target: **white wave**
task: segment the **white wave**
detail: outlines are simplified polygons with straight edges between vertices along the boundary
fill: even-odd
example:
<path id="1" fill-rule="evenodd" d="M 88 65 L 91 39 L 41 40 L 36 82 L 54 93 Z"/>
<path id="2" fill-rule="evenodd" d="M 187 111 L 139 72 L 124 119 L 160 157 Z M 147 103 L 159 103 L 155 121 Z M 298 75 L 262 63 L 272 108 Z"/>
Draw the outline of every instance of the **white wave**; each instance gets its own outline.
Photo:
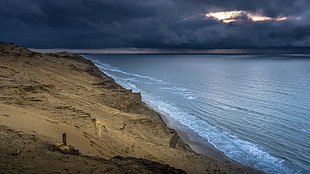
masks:
<path id="1" fill-rule="evenodd" d="M 163 90 L 166 90 L 172 93 L 178 94 L 183 96 L 187 99 L 192 100 L 196 99 L 196 96 L 191 92 L 187 89 L 186 88 L 174 87 L 162 87 L 159 89 Z"/>
<path id="2" fill-rule="evenodd" d="M 90 60 L 94 62 L 96 66 L 100 66 L 101 70 L 113 72 L 115 72 L 138 78 L 150 80 L 157 83 L 163 84 L 167 84 L 167 82 L 165 82 L 162 80 L 157 79 L 149 76 L 141 75 L 136 73 L 132 73 L 123 71 L 116 67 L 114 67 L 108 64 L 100 62 L 100 61 L 88 58 Z"/>

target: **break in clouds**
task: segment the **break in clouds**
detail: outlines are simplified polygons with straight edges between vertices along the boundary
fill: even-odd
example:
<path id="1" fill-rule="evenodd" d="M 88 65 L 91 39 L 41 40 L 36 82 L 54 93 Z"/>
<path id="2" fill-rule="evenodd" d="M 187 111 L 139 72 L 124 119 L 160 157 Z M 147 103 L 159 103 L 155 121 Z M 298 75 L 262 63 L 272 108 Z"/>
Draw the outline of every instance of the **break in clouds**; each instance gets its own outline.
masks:
<path id="1" fill-rule="evenodd" d="M 0 41 L 13 42 L 22 46 L 36 48 L 124 48 L 128 47 L 170 49 L 198 49 L 221 48 L 247 48 L 310 47 L 310 7 L 310 0 L 262 0 L 256 1 L 238 0 L 123 0 L 5 0 L 0 1 Z M 235 16 L 228 16 L 228 22 L 207 14 L 214 12 L 224 12 L 226 11 L 242 11 Z M 253 21 L 252 15 L 262 16 L 269 20 Z M 286 20 L 273 20 L 279 18 Z"/>

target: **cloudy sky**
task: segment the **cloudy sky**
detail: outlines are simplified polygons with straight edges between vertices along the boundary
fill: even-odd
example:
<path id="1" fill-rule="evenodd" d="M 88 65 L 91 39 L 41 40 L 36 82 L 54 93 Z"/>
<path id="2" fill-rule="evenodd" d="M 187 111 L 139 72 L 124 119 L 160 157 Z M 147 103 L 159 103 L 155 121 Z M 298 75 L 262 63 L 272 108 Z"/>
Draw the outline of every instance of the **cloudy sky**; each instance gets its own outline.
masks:
<path id="1" fill-rule="evenodd" d="M 0 0 L 0 41 L 11 42 L 30 48 L 66 48 L 89 49 L 116 48 L 145 48 L 168 49 L 196 49 L 227 48 L 271 48 L 310 47 L 310 0 Z M 227 12 L 225 13 L 214 13 L 216 12 Z"/>

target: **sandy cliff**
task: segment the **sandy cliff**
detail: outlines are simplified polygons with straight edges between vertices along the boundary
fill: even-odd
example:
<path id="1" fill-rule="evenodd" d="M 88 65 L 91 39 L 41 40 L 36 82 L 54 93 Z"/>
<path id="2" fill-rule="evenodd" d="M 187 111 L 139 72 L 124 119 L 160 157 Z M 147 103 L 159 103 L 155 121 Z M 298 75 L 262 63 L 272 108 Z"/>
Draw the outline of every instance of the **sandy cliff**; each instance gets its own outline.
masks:
<path id="1" fill-rule="evenodd" d="M 233 163 L 225 162 L 215 158 L 194 153 L 187 145 L 180 140 L 175 132 L 166 127 L 157 113 L 147 107 L 141 100 L 141 96 L 123 88 L 117 84 L 113 80 L 102 73 L 90 61 L 78 56 L 65 53 L 49 54 L 40 54 L 8 43 L 0 43 L 0 155 L 0 173 L 18 173 L 19 171 L 57 173 L 74 173 L 78 172 L 85 173 L 95 172 L 116 173 L 180 173 L 184 171 L 188 173 L 261 173 L 254 169 Z M 81 156 L 67 155 L 48 150 L 48 145 L 61 141 L 61 133 L 67 133 L 68 143 L 79 149 Z"/>

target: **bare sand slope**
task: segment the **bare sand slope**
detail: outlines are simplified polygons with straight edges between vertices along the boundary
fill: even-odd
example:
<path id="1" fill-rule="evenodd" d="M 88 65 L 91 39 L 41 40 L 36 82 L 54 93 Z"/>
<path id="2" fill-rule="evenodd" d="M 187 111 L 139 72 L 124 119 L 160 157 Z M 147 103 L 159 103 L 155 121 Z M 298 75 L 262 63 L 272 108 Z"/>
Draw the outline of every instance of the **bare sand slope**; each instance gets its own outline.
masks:
<path id="1" fill-rule="evenodd" d="M 101 167 L 119 162 L 125 164 L 128 159 L 142 158 L 166 164 L 190 173 L 260 173 L 259 171 L 238 164 L 226 162 L 212 157 L 194 153 L 187 145 L 183 143 L 175 132 L 166 127 L 157 113 L 147 107 L 141 100 L 141 96 L 123 88 L 117 84 L 113 80 L 102 73 L 89 61 L 79 56 L 65 53 L 49 54 L 40 54 L 8 43 L 0 43 L 0 125 L 6 126 L 1 131 L 0 141 L 13 143 L 18 144 L 21 154 L 8 158 L 10 166 L 2 157 L 0 163 L 0 170 L 17 171 L 22 169 L 21 164 L 26 164 L 28 168 L 35 167 L 34 171 L 41 172 L 46 169 L 50 171 L 55 170 L 63 172 L 65 168 L 56 162 L 58 154 L 59 158 L 70 158 L 64 164 L 80 169 L 84 174 L 88 170 L 103 170 L 109 167 Z M 82 156 L 62 155 L 56 152 L 49 152 L 44 144 L 50 144 L 61 140 L 62 133 L 67 133 L 68 143 L 79 149 Z M 46 159 L 53 163 L 58 164 L 56 168 L 51 166 L 37 164 L 32 166 L 27 162 L 30 158 L 26 154 Z M 28 136 L 24 142 L 41 141 L 36 145 L 20 145 L 20 140 Z M 98 167 L 88 168 L 80 165 L 83 160 Z M 92 158 L 103 159 L 90 162 L 87 160 L 93 160 L 83 156 L 92 156 Z M 138 168 L 143 163 L 136 163 L 130 168 Z M 9 143 L 2 145 L 1 151 L 5 150 Z M 118 173 L 126 173 L 124 167 Z M 16 135 L 16 131 L 21 131 L 20 136 Z M 116 156 L 123 156 L 118 158 L 110 159 Z M 139 173 L 139 171 L 131 171 L 131 173 Z M 119 166 L 115 165 L 115 172 Z M 31 140 L 30 136 L 37 137 Z M 134 158 L 122 158 L 124 157 L 136 157 Z M 27 152 L 32 148 L 31 153 Z M 19 157 L 25 155 L 23 159 Z M 70 173 L 68 169 L 65 173 Z"/>

